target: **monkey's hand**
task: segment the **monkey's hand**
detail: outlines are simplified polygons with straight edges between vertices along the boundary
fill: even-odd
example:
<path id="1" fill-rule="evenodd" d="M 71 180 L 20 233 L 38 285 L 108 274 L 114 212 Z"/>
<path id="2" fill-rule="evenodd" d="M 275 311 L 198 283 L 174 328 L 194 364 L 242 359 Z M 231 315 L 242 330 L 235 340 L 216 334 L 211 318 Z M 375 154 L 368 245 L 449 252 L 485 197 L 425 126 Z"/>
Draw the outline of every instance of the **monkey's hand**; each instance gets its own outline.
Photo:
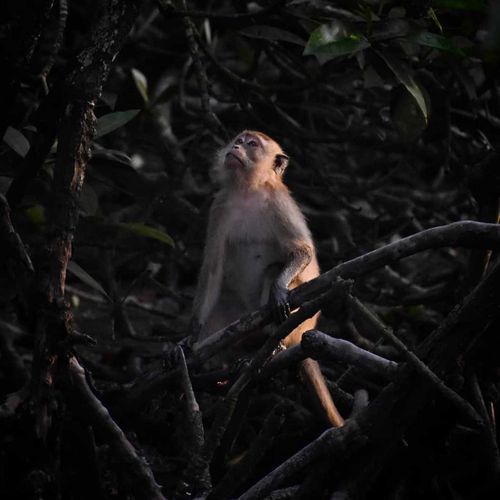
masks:
<path id="1" fill-rule="evenodd" d="M 275 323 L 279 324 L 283 322 L 287 319 L 290 314 L 290 305 L 288 299 L 289 293 L 288 289 L 276 282 L 272 286 L 270 292 L 269 300 L 268 304 Z"/>

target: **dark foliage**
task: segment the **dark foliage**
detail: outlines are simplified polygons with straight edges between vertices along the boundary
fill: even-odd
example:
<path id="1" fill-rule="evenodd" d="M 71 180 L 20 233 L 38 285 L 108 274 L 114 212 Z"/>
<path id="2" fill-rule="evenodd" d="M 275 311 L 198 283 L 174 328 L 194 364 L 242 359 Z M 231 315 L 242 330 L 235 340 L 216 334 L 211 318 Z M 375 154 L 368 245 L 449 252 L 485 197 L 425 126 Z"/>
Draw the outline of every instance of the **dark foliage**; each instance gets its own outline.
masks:
<path id="1" fill-rule="evenodd" d="M 479 0 L 385 1 L 260 0 L 256 1 L 6 0 L 0 10 L 0 102 L 0 392 L 0 497 L 33 499 L 184 498 L 479 499 L 500 496 L 500 457 L 498 453 L 500 284 L 499 170 L 500 124 L 500 9 L 496 2 Z M 215 186 L 209 169 L 216 150 L 241 129 L 259 129 L 278 140 L 291 159 L 285 180 L 310 222 L 325 275 L 292 293 L 292 305 L 304 316 L 323 310 L 318 329 L 305 336 L 301 346 L 270 356 L 294 319 L 292 315 L 253 357 L 209 369 L 204 361 L 226 348 L 224 338 L 238 339 L 270 320 L 265 307 L 202 346 L 188 340 L 190 309 L 203 246 L 208 209 Z M 297 362 L 307 356 L 320 360 L 333 397 L 346 421 L 344 427 L 328 430 L 298 378 Z"/>

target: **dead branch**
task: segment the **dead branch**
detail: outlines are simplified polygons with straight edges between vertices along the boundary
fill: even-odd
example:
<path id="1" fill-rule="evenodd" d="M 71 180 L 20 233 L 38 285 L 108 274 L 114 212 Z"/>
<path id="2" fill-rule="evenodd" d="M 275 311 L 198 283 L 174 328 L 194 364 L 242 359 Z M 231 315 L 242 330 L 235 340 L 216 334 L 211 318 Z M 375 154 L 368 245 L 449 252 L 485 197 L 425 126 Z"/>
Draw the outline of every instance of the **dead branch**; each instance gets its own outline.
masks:
<path id="1" fill-rule="evenodd" d="M 140 457 L 121 429 L 114 421 L 107 410 L 89 388 L 85 376 L 85 372 L 74 356 L 68 360 L 67 372 L 68 382 L 65 386 L 66 391 L 71 391 L 67 395 L 74 405 L 75 410 L 81 410 L 90 423 L 103 435 L 105 440 L 109 443 L 114 453 L 114 457 L 125 473 L 128 488 L 135 498 L 147 500 L 154 499 L 161 500 L 165 499 L 155 481 L 150 468 L 144 459 Z"/>
<path id="2" fill-rule="evenodd" d="M 472 405 L 444 383 L 434 372 L 411 351 L 405 345 L 378 317 L 356 298 L 349 294 L 347 300 L 349 305 L 355 309 L 357 313 L 361 315 L 375 328 L 377 332 L 392 344 L 399 351 L 415 370 L 439 391 L 448 401 L 454 405 L 456 409 L 468 419 L 469 423 L 477 427 L 481 426 L 481 421 L 480 417 Z"/>
<path id="3" fill-rule="evenodd" d="M 291 309 L 297 308 L 305 301 L 328 289 L 335 280 L 339 277 L 346 279 L 358 277 L 414 254 L 429 249 L 450 246 L 461 246 L 467 248 L 497 248 L 500 244 L 500 225 L 481 223 L 470 221 L 461 221 L 442 226 L 428 229 L 362 255 L 339 265 L 291 291 L 290 295 Z M 193 346 L 194 356 L 201 362 L 205 361 L 218 352 L 241 339 L 244 335 L 269 322 L 271 318 L 267 307 L 262 307 L 227 326 Z"/>
<path id="4" fill-rule="evenodd" d="M 18 272 L 22 270 L 18 264 L 22 264 L 26 270 L 33 274 L 34 271 L 33 264 L 19 235 L 14 228 L 12 222 L 10 214 L 11 211 L 6 198 L 0 192 L 0 240 L 2 243 L 2 254 L 4 254 L 6 258 L 13 259 Z"/>
<path id="5" fill-rule="evenodd" d="M 209 435 L 206 446 L 206 452 L 207 460 L 212 458 L 213 454 L 218 447 L 233 413 L 240 394 L 258 375 L 264 365 L 271 356 L 279 343 L 285 337 L 299 325 L 317 312 L 326 301 L 330 301 L 333 297 L 342 296 L 346 293 L 346 288 L 350 285 L 342 280 L 334 283 L 328 291 L 305 303 L 298 311 L 287 318 L 275 331 L 268 339 L 251 360 L 240 376 L 231 387 L 226 397 L 220 405 L 218 409 L 216 419 Z"/>
<path id="6" fill-rule="evenodd" d="M 263 498 L 269 493 L 306 466 L 322 457 L 327 456 L 331 466 L 338 460 L 346 460 L 366 443 L 367 439 L 362 433 L 356 420 L 347 420 L 344 426 L 335 428 L 330 428 L 315 440 L 287 460 L 258 482 L 237 499 L 240 500 L 250 500 Z"/>
<path id="7" fill-rule="evenodd" d="M 184 354 L 182 348 L 178 347 L 179 362 L 182 388 L 186 398 L 186 417 L 189 437 L 188 442 L 189 454 L 187 467 L 184 469 L 177 488 L 176 496 L 182 497 L 187 496 L 205 496 L 211 489 L 211 480 L 207 462 L 203 454 L 205 442 L 202 415 L 193 390 Z"/>
<path id="8" fill-rule="evenodd" d="M 327 455 L 333 466 L 333 461 L 328 452 L 336 453 L 337 448 L 349 443 L 348 449 L 343 449 L 345 459 L 368 442 L 387 450 L 397 442 L 411 423 L 422 417 L 421 412 L 427 402 L 439 389 L 438 384 L 432 384 L 433 391 L 423 384 L 415 383 L 415 366 L 410 363 L 400 371 L 397 380 L 385 387 L 377 397 L 354 417 L 348 419 L 343 427 L 330 429 L 314 441 L 287 460 L 245 492 L 240 498 L 245 500 L 262 498 L 273 490 L 279 487 L 282 483 L 314 460 Z M 432 337 L 433 341 L 427 344 L 425 351 L 431 368 L 437 373 L 444 371 L 454 359 L 458 349 L 450 349 L 450 342 L 465 349 L 467 345 L 465 340 L 484 330 L 485 325 L 489 324 L 493 311 L 498 312 L 499 306 L 496 298 L 500 292 L 500 267 L 498 263 L 493 269 L 465 299 L 463 306 L 451 312 L 445 321 L 446 329 L 438 328 Z M 471 324 L 471 315 L 478 320 Z M 495 472 L 492 477 L 495 481 L 499 474 Z M 432 418 L 431 414 L 426 414 L 426 418 Z M 465 412 L 466 417 L 469 418 L 469 412 Z"/>
<path id="9" fill-rule="evenodd" d="M 259 378 L 265 378 L 270 377 L 279 372 L 296 365 L 304 359 L 308 357 L 302 348 L 300 344 L 296 345 L 280 351 L 271 358 L 268 363 L 265 364 L 260 373 Z"/>
<path id="10" fill-rule="evenodd" d="M 226 474 L 210 494 L 207 500 L 219 500 L 230 498 L 234 491 L 249 478 L 266 452 L 272 445 L 275 437 L 279 431 L 284 421 L 283 408 L 275 408 L 267 417 L 259 434 L 250 448 L 245 454 L 243 458 L 228 470 Z"/>
<path id="11" fill-rule="evenodd" d="M 500 225 L 464 221 L 429 229 L 385 246 L 341 264 L 324 273 L 317 278 L 291 291 L 290 296 L 292 308 L 298 307 L 305 301 L 326 289 L 340 276 L 344 278 L 357 277 L 424 250 L 449 246 L 479 247 L 490 248 L 497 247 L 500 242 Z M 213 334 L 206 339 L 193 345 L 193 355 L 187 364 L 203 362 L 242 339 L 246 334 L 270 322 L 271 318 L 267 307 L 262 307 Z M 163 372 L 152 372 L 137 380 L 120 407 L 119 414 L 124 415 L 139 409 L 146 400 L 162 390 L 171 376 Z M 293 350 L 285 357 L 299 355 L 298 350 Z M 270 364 L 269 370 L 274 371 L 276 365 Z"/>
<path id="12" fill-rule="evenodd" d="M 391 380 L 395 375 L 399 365 L 396 362 L 388 360 L 358 347 L 347 341 L 329 336 L 318 330 L 311 330 L 303 335 L 301 345 L 307 357 L 344 363 L 354 366 L 367 374 L 387 380 Z"/>

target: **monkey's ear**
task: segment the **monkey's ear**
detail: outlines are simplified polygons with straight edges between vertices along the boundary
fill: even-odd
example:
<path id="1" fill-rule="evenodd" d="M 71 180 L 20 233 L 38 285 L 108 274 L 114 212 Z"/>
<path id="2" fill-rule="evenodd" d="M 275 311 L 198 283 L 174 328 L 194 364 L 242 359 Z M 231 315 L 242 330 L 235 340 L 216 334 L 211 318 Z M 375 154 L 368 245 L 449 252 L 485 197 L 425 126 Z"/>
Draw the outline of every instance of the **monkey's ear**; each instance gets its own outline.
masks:
<path id="1" fill-rule="evenodd" d="M 277 174 L 282 175 L 287 166 L 288 166 L 289 158 L 287 155 L 283 154 L 277 154 L 275 157 L 273 164 L 273 168 L 276 172 Z"/>

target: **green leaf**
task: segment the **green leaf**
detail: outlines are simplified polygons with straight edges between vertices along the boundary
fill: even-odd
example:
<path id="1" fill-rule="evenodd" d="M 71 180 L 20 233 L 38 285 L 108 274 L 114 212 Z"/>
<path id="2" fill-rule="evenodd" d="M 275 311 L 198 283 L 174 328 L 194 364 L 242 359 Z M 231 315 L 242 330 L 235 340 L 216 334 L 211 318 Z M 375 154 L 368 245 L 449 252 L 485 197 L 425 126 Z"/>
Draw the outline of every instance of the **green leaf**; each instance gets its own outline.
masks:
<path id="1" fill-rule="evenodd" d="M 141 111 L 138 109 L 131 110 L 115 112 L 105 115 L 101 117 L 97 120 L 97 127 L 96 138 L 101 137 L 119 128 L 127 123 L 133 119 Z"/>
<path id="2" fill-rule="evenodd" d="M 106 298 L 111 302 L 111 298 L 110 297 L 99 282 L 98 282 L 83 269 L 74 261 L 69 261 L 67 268 L 68 271 L 79 279 L 84 283 L 91 287 L 102 294 Z"/>
<path id="3" fill-rule="evenodd" d="M 127 166 L 131 166 L 131 158 L 126 154 L 122 151 L 108 148 L 104 148 L 97 145 L 94 149 L 92 156 L 93 160 L 97 159 L 101 159 Z"/>
<path id="4" fill-rule="evenodd" d="M 410 93 L 402 85 L 395 89 L 391 105 L 391 118 L 401 137 L 406 143 L 412 143 L 422 134 L 426 127 L 426 123 L 424 117 L 420 111 L 416 101 Z"/>
<path id="5" fill-rule="evenodd" d="M 370 46 L 369 42 L 361 35 L 348 29 L 349 28 L 338 20 L 328 24 L 324 24 L 312 32 L 303 53 L 305 55 L 315 55 L 322 64 L 327 61 L 342 55 L 351 55 Z"/>
<path id="6" fill-rule="evenodd" d="M 377 53 L 384 61 L 397 78 L 407 89 L 416 101 L 418 106 L 424 117 L 425 123 L 427 123 L 429 114 L 427 104 L 423 94 L 418 84 L 414 79 L 409 68 L 408 68 L 400 61 L 387 54 L 377 51 Z"/>
<path id="7" fill-rule="evenodd" d="M 10 126 L 6 130 L 3 139 L 5 143 L 19 155 L 24 158 L 28 152 L 30 148 L 30 143 L 22 133 L 18 130 Z"/>
<path id="8" fill-rule="evenodd" d="M 472 10 L 482 10 L 485 6 L 485 0 L 433 0 L 432 3 L 433 7 L 447 9 Z"/>
<path id="9" fill-rule="evenodd" d="M 291 32 L 270 26 L 262 25 L 254 25 L 238 30 L 241 34 L 250 38 L 264 39 L 267 40 L 282 41 L 292 43 L 303 46 L 305 45 L 305 41 L 297 35 Z"/>
<path id="10" fill-rule="evenodd" d="M 32 206 L 25 209 L 24 211 L 29 220 L 35 225 L 40 226 L 46 223 L 45 209 L 41 204 L 37 204 Z"/>
<path id="11" fill-rule="evenodd" d="M 135 84 L 145 103 L 148 103 L 149 99 L 148 88 L 148 84 L 146 76 L 139 70 L 135 68 L 132 68 L 131 73 Z"/>
<path id="12" fill-rule="evenodd" d="M 430 47 L 464 57 L 466 55 L 461 48 L 456 45 L 449 39 L 441 35 L 438 35 L 430 32 L 422 31 L 408 36 L 407 40 L 414 43 L 421 45 Z"/>
<path id="13" fill-rule="evenodd" d="M 122 223 L 118 224 L 120 228 L 133 233 L 137 235 L 142 236 L 148 237 L 159 241 L 164 243 L 170 246 L 174 246 L 174 241 L 169 235 L 162 231 L 153 227 L 146 225 L 142 223 Z"/>
<path id="14" fill-rule="evenodd" d="M 428 10 L 428 14 L 439 30 L 442 35 L 443 33 L 443 29 L 441 24 L 434 9 L 431 6 Z"/>

